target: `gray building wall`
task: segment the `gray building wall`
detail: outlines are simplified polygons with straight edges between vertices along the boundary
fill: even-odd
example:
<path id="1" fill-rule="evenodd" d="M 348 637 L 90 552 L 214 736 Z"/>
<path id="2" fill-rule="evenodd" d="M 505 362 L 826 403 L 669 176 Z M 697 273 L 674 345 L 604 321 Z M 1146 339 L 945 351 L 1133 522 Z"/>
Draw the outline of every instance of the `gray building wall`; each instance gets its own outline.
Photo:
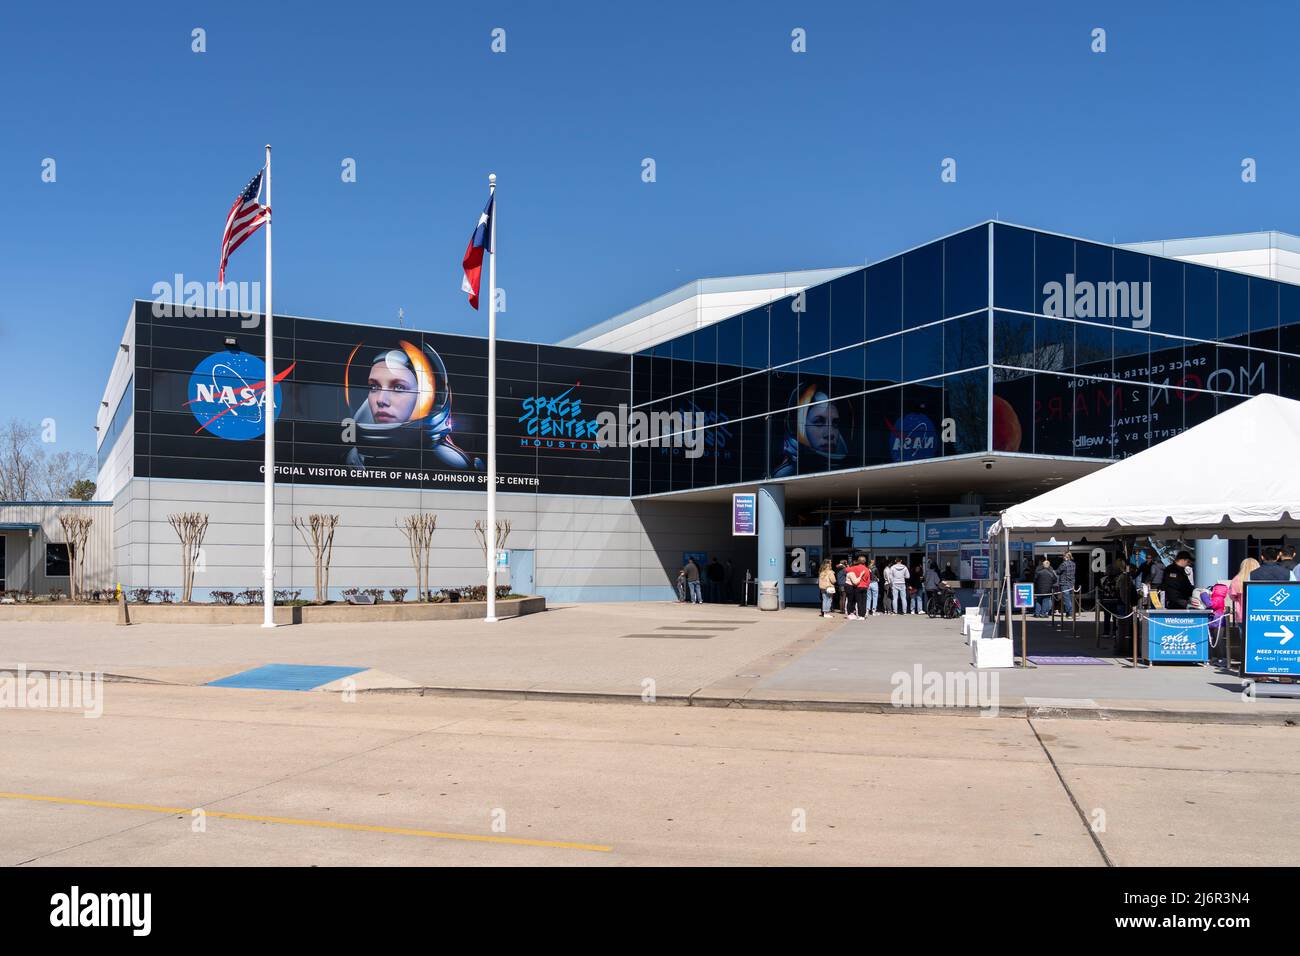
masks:
<path id="1" fill-rule="evenodd" d="M 47 596 L 52 588 L 58 588 L 67 597 L 70 593 L 70 576 L 46 576 L 46 543 L 66 543 L 58 516 L 73 511 L 90 515 L 93 520 L 85 554 L 85 588 L 102 590 L 114 587 L 112 557 L 112 510 L 109 502 L 68 501 L 64 502 L 0 502 L 0 533 L 5 539 L 4 590 L 30 591 L 36 596 Z"/>
<path id="2" fill-rule="evenodd" d="M 730 537 L 730 514 L 724 505 L 498 493 L 498 517 L 513 522 L 506 548 L 534 551 L 535 591 L 555 602 L 669 599 L 673 594 L 672 585 L 684 551 L 701 551 L 733 560 L 741 571 L 752 562 L 752 543 Z M 330 597 L 338 599 L 343 588 L 415 588 L 407 541 L 396 525 L 405 514 L 423 510 L 438 515 L 430 570 L 433 589 L 482 583 L 484 559 L 473 526 L 485 516 L 483 493 L 281 484 L 276 487 L 276 587 L 302 590 L 304 599 L 314 597 L 314 568 L 310 551 L 290 521 L 317 512 L 340 514 L 331 563 Z M 116 567 L 124 586 L 180 589 L 180 544 L 166 517 L 173 512 L 200 511 L 210 516 L 194 598 L 207 601 L 210 590 L 240 590 L 262 586 L 262 485 L 237 482 L 202 482 L 136 478 L 129 482 L 113 503 Z"/>

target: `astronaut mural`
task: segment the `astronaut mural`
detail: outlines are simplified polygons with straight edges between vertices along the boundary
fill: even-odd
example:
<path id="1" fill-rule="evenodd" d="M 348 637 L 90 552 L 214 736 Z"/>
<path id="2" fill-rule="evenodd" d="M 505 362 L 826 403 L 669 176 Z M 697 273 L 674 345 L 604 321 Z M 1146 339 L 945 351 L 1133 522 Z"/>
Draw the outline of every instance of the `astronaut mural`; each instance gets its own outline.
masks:
<path id="1" fill-rule="evenodd" d="M 455 444 L 451 385 L 443 360 L 428 342 L 421 347 L 400 338 L 393 348 L 369 348 L 362 342 L 353 348 L 344 371 L 344 401 L 352 410 L 356 428 L 355 443 L 345 452 L 344 463 L 361 468 L 417 468 L 423 465 L 441 468 L 482 470 L 482 458 L 470 455 Z"/>
<path id="2" fill-rule="evenodd" d="M 853 429 L 849 404 L 832 401 L 823 382 L 812 382 L 799 385 L 790 396 L 790 407 L 785 416 L 785 429 L 780 452 L 780 459 L 773 469 L 772 477 L 779 478 L 846 466 L 849 449 L 846 435 L 851 437 Z"/>

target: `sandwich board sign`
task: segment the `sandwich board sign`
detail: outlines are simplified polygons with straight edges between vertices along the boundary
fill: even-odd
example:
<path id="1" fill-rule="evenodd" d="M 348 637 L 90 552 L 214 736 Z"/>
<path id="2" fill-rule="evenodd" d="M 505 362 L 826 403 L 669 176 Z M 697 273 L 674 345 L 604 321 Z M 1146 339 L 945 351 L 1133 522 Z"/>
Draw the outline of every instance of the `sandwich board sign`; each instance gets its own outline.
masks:
<path id="1" fill-rule="evenodd" d="M 1243 630 L 1244 634 L 1243 673 L 1248 676 L 1283 676 L 1300 677 L 1300 582 L 1248 581 L 1244 586 Z"/>

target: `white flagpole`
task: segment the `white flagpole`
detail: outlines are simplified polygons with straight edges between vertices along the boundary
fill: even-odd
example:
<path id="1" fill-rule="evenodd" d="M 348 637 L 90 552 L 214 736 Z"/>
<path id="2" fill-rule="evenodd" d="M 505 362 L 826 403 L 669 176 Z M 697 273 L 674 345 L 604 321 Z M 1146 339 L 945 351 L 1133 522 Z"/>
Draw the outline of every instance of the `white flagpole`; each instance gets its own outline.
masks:
<path id="1" fill-rule="evenodd" d="M 275 421 L 272 293 L 272 218 L 268 216 L 265 226 L 265 376 L 264 399 L 265 430 L 264 439 L 264 618 L 262 626 L 266 628 L 274 627 L 274 490 L 275 442 Z M 266 205 L 271 207 L 271 144 L 265 146 L 265 171 Z"/>
<path id="2" fill-rule="evenodd" d="M 496 174 L 489 174 L 491 215 L 489 225 L 489 297 L 488 320 L 489 329 L 488 350 L 487 463 L 487 525 L 485 539 L 487 555 L 486 596 L 486 622 L 496 622 L 495 605 L 495 585 L 497 557 L 496 508 L 496 341 L 495 337 L 496 327 L 495 292 L 497 213 L 494 200 L 496 184 Z"/>

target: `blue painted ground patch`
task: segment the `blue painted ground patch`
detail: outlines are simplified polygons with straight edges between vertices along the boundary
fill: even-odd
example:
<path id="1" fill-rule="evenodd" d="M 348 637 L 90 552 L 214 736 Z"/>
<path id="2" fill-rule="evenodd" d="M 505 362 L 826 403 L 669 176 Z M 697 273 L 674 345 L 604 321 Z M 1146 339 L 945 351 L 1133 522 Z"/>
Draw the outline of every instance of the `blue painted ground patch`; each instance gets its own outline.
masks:
<path id="1" fill-rule="evenodd" d="M 273 690 L 311 690 L 339 679 L 369 669 L 364 667 L 269 664 L 210 682 L 205 686 L 233 688 Z"/>

